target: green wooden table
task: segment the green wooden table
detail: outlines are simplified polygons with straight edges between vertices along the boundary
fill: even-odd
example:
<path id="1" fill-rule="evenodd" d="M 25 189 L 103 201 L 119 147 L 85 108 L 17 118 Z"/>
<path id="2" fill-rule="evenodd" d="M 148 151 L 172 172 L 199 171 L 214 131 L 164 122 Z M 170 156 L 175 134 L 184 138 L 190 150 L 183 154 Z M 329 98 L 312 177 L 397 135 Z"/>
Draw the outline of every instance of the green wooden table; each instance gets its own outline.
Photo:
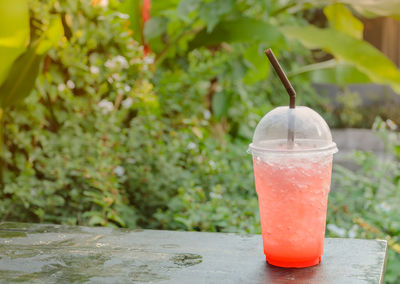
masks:
<path id="1" fill-rule="evenodd" d="M 261 235 L 253 235 L 145 230 L 128 230 L 122 229 L 77 227 L 16 223 L 0 223 L 0 283 L 176 283 L 358 283 L 383 283 L 387 249 L 387 241 L 351 239 L 326 239 L 322 262 L 317 266 L 301 269 L 284 269 L 266 264 L 263 253 Z"/>

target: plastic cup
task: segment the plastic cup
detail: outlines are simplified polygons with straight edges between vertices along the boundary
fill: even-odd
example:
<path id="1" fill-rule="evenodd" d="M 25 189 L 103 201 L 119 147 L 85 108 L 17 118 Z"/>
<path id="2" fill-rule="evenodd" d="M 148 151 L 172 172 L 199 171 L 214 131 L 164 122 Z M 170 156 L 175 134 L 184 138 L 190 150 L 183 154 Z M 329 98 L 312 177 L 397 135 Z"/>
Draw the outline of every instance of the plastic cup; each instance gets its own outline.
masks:
<path id="1" fill-rule="evenodd" d="M 330 189 L 332 166 L 332 155 L 337 152 L 336 144 L 332 142 L 332 138 L 328 125 L 316 112 L 306 107 L 298 107 L 291 109 L 284 107 L 279 107 L 268 113 L 257 126 L 248 151 L 252 152 L 256 190 L 258 195 L 264 251 L 267 262 L 273 265 L 283 267 L 306 267 L 318 264 L 323 253 L 328 194 Z M 294 144 L 289 145 L 287 138 L 290 117 L 294 117 Z"/>

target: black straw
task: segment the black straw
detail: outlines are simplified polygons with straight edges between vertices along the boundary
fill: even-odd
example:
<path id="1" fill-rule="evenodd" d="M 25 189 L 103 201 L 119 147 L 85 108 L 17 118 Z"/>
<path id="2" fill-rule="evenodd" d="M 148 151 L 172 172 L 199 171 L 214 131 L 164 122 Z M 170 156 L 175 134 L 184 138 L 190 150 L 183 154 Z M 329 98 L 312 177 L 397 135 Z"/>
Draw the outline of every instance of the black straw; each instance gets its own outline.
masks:
<path id="1" fill-rule="evenodd" d="M 270 48 L 264 51 L 264 52 L 268 58 L 275 70 L 286 90 L 290 97 L 290 102 L 289 107 L 293 109 L 294 107 L 295 109 L 296 99 L 296 93 L 293 87 L 287 77 L 281 66 Z"/>
<path id="2" fill-rule="evenodd" d="M 293 87 L 288 79 L 286 75 L 272 51 L 269 47 L 268 49 L 264 51 L 279 77 L 287 92 L 289 94 L 290 100 L 289 108 L 294 110 L 296 103 L 296 93 Z M 288 137 L 287 135 L 288 146 L 290 149 L 293 148 L 294 144 L 294 117 L 289 114 L 288 127 Z"/>

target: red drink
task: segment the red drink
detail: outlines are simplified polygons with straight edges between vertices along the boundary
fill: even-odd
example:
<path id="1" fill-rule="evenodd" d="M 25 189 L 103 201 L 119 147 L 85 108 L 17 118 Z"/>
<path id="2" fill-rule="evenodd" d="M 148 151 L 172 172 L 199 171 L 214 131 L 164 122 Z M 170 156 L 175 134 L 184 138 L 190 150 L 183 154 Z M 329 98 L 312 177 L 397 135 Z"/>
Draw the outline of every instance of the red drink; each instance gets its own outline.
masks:
<path id="1" fill-rule="evenodd" d="M 270 264 L 283 267 L 305 267 L 315 265 L 320 262 L 323 249 L 328 195 L 330 188 L 332 165 L 332 155 L 323 155 L 319 153 L 299 156 L 273 156 L 262 159 L 258 157 L 253 158 L 255 181 L 259 202 L 264 251 L 267 260 Z"/>
<path id="2" fill-rule="evenodd" d="M 253 160 L 256 190 L 258 195 L 263 239 L 264 251 L 267 261 L 271 264 L 283 267 L 305 267 L 315 265 L 320 262 L 323 251 L 328 195 L 330 189 L 333 154 L 338 151 L 335 143 L 333 142 L 329 127 L 320 115 L 314 111 L 306 107 L 299 106 L 294 109 L 283 107 L 276 108 L 265 115 L 256 127 L 252 142 L 249 146 L 249 151 L 253 156 Z"/>

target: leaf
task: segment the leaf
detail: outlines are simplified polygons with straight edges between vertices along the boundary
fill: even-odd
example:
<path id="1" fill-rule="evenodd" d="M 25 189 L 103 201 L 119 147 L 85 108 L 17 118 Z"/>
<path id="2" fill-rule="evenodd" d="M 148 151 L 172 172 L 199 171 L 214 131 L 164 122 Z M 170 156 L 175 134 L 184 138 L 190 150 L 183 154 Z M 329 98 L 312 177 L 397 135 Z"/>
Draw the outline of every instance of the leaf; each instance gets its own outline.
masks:
<path id="1" fill-rule="evenodd" d="M 228 99 L 226 94 L 224 93 L 226 92 L 217 92 L 212 98 L 212 111 L 217 120 L 221 119 L 222 117 L 226 115 L 228 108 Z"/>
<path id="2" fill-rule="evenodd" d="M 293 76 L 299 74 L 317 70 L 329 68 L 334 68 L 336 67 L 338 63 L 335 59 L 330 59 L 332 60 L 329 60 L 312 64 L 304 66 L 292 71 L 287 73 L 288 76 Z"/>
<path id="3" fill-rule="evenodd" d="M 21 56 L 14 62 L 6 79 L 0 88 L 0 107 L 6 107 L 14 104 L 28 96 L 33 87 L 38 74 L 41 61 L 43 58 L 45 53 L 60 40 L 64 32 L 60 16 L 52 18 L 49 25 L 40 37 L 40 39 L 35 43 Z"/>
<path id="4" fill-rule="evenodd" d="M 180 1 L 178 0 L 168 0 L 164 1 L 152 1 L 151 6 L 151 15 L 154 16 L 164 15 L 170 11 L 176 11 L 177 9 L 177 7 Z"/>
<path id="5" fill-rule="evenodd" d="M 37 54 L 41 55 L 47 52 L 51 47 L 55 46 L 62 37 L 64 35 L 64 31 L 61 19 L 59 16 L 57 16 L 52 18 L 47 28 L 41 36 L 41 37 L 37 46 L 36 51 Z"/>
<path id="6" fill-rule="evenodd" d="M 312 81 L 316 83 L 328 83 L 337 84 L 343 86 L 347 84 L 362 83 L 368 83 L 372 81 L 365 74 L 361 72 L 355 67 L 333 59 L 326 61 L 317 63 L 304 66 L 293 71 L 288 73 L 288 76 L 292 76 L 297 75 L 303 73 L 307 73 L 311 74 Z"/>
<path id="7" fill-rule="evenodd" d="M 201 0 L 181 0 L 178 5 L 177 10 L 177 14 L 180 19 L 186 22 L 188 22 L 191 20 L 190 19 L 189 15 L 196 10 L 199 6 L 201 2 Z"/>
<path id="8" fill-rule="evenodd" d="M 119 225 L 123 227 L 126 227 L 126 223 L 124 221 L 121 217 L 122 216 L 117 215 L 114 211 L 110 211 L 109 213 L 108 211 L 107 218 L 110 220 L 115 222 Z"/>
<path id="9" fill-rule="evenodd" d="M 334 4 L 326 6 L 323 11 L 329 22 L 331 28 L 341 31 L 349 35 L 362 40 L 363 34 L 363 23 L 355 17 L 352 14 L 346 7 L 346 6 L 340 3 L 334 3 Z"/>
<path id="10" fill-rule="evenodd" d="M 4 0 L 0 0 L 0 77 L 0 86 L 4 81 L 13 63 L 26 49 L 28 43 L 30 30 L 29 23 L 29 14 L 28 5 L 26 0 L 18 0 L 12 1 Z"/>
<path id="11" fill-rule="evenodd" d="M 192 127 L 192 131 L 199 139 L 203 139 L 203 133 L 200 128 L 196 127 Z"/>
<path id="12" fill-rule="evenodd" d="M 287 26 L 279 28 L 285 36 L 299 40 L 305 46 L 312 49 L 322 49 L 330 53 L 339 60 L 347 64 L 356 68 L 367 76 L 372 81 L 376 83 L 389 84 L 396 92 L 400 92 L 400 73 L 392 62 L 374 47 L 368 43 L 350 36 L 342 32 L 330 28 L 326 29 L 322 29 L 311 25 L 306 26 Z"/>
<path id="13" fill-rule="evenodd" d="M 356 67 L 346 64 L 342 63 L 338 63 L 337 65 L 331 68 L 321 69 L 312 71 L 311 74 L 312 81 L 316 83 L 329 83 L 336 84 L 342 86 L 349 84 L 356 84 L 369 83 L 372 81 L 365 74 L 359 71 Z"/>
<path id="14" fill-rule="evenodd" d="M 396 0 L 373 1 L 359 0 L 343 0 L 339 2 L 341 2 L 352 6 L 356 11 L 360 13 L 364 16 L 370 17 L 385 16 L 390 16 L 400 21 L 400 1 Z"/>
<path id="15" fill-rule="evenodd" d="M 208 33 L 211 32 L 220 20 L 221 16 L 226 14 L 232 11 L 234 4 L 233 0 L 216 0 L 210 2 L 203 5 L 199 11 L 199 15 L 202 20 L 206 23 L 207 31 Z"/>
<path id="16" fill-rule="evenodd" d="M 120 11 L 129 15 L 130 27 L 130 28 L 133 32 L 133 38 L 141 44 L 143 44 L 142 31 L 142 23 L 141 6 L 143 1 L 141 0 L 126 0 L 121 3 L 119 10 Z"/>
<path id="17" fill-rule="evenodd" d="M 144 30 L 144 35 L 147 41 L 154 38 L 162 34 L 166 31 L 167 27 L 168 19 L 167 19 L 163 17 L 152 17 L 145 23 Z"/>
<path id="18" fill-rule="evenodd" d="M 400 145 L 395 145 L 394 148 L 396 156 L 400 159 Z M 400 178 L 400 175 L 399 176 Z"/>
<path id="19" fill-rule="evenodd" d="M 20 57 L 16 60 L 12 66 L 8 76 L 0 88 L 0 106 L 3 108 L 14 104 L 28 96 L 30 92 L 34 85 L 37 75 L 38 75 L 40 63 L 44 55 L 37 55 L 35 46 L 30 48 Z"/>
<path id="20" fill-rule="evenodd" d="M 274 43 L 282 39 L 280 31 L 274 26 L 266 22 L 246 17 L 242 17 L 234 20 L 220 22 L 210 34 L 205 29 L 198 33 L 189 44 L 189 50 L 202 46 L 210 46 L 219 44 L 223 42 L 236 42 L 259 41 L 271 43 Z"/>
<path id="21" fill-rule="evenodd" d="M 245 52 L 243 56 L 250 66 L 245 75 L 242 81 L 247 84 L 252 84 L 258 81 L 266 79 L 268 76 L 270 68 L 270 65 L 266 63 L 266 58 L 263 52 L 264 48 L 262 48 L 263 46 L 258 43 L 251 45 Z"/>
<path id="22" fill-rule="evenodd" d="M 104 225 L 105 221 L 102 216 L 96 215 L 92 215 L 94 216 L 91 216 L 88 222 L 88 224 L 89 226 Z"/>

